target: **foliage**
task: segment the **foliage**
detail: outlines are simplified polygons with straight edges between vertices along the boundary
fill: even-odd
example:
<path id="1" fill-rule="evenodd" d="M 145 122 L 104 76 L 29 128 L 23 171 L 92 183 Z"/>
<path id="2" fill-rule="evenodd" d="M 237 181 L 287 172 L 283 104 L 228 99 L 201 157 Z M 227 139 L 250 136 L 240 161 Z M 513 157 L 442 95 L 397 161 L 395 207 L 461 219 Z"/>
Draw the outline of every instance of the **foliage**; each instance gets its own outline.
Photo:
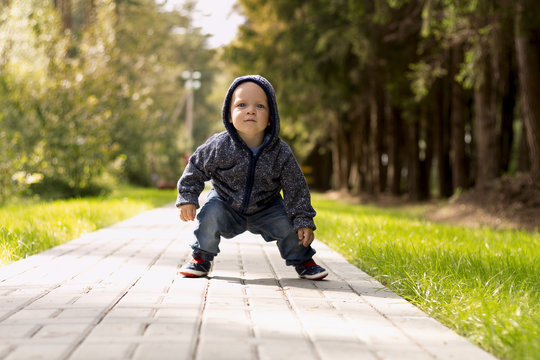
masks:
<path id="1" fill-rule="evenodd" d="M 93 231 L 112 224 L 154 207 L 174 201 L 176 193 L 172 190 L 147 189 L 123 186 L 109 195 L 82 199 L 58 200 L 50 202 L 21 199 L 0 207 L 0 266 L 40 252 L 73 239 L 84 233 Z"/>
<path id="2" fill-rule="evenodd" d="M 300 1 L 275 1 L 271 2 L 249 1 L 240 1 L 248 21 L 241 29 L 239 38 L 228 47 L 225 56 L 241 72 L 262 72 L 275 84 L 280 106 L 280 114 L 282 118 L 282 135 L 292 143 L 296 152 L 301 158 L 305 157 L 318 141 L 329 133 L 335 119 L 352 106 L 351 97 L 354 87 L 350 80 L 355 81 L 356 62 L 349 62 L 351 52 L 358 53 L 362 59 L 366 59 L 366 41 L 364 33 L 354 27 L 361 24 L 364 15 L 361 4 L 357 2 L 350 2 L 346 5 L 325 1 L 304 2 Z M 264 19 L 258 16 L 265 13 Z"/>
<path id="3" fill-rule="evenodd" d="M 283 118 L 283 134 L 302 160 L 325 146 L 333 153 L 332 187 L 374 193 L 387 191 L 387 181 L 392 183 L 391 191 L 397 195 L 406 192 L 418 200 L 429 195 L 430 181 L 434 181 L 440 197 L 450 196 L 455 190 L 481 184 L 509 170 L 510 159 L 527 156 L 511 149 L 522 139 L 512 132 L 512 124 L 523 121 L 514 109 L 520 103 L 524 115 L 538 108 L 533 101 L 539 96 L 532 94 L 529 106 L 520 100 L 517 89 L 518 73 L 524 70 L 516 64 L 515 25 L 516 9 L 522 7 L 527 15 L 522 24 L 530 24 L 529 52 L 538 47 L 531 19 L 540 20 L 540 15 L 534 1 L 522 1 L 522 6 L 507 0 L 468 0 L 460 1 L 440 0 L 408 1 L 386 0 L 277 1 L 239 0 L 247 20 L 236 41 L 228 46 L 224 57 L 237 67 L 237 73 L 250 72 L 264 73 L 275 84 Z M 537 144 L 529 145 L 530 158 L 529 167 L 540 161 L 535 152 Z M 531 74 L 536 80 L 538 72 L 532 59 Z M 492 153 L 501 153 L 499 160 Z"/>
<path id="4" fill-rule="evenodd" d="M 410 211 L 379 209 L 373 207 L 348 205 L 314 196 L 314 206 L 318 212 L 317 223 L 317 237 L 339 251 L 350 261 L 429 314 L 500 358 L 509 359 L 533 359 L 539 351 L 538 333 L 540 329 L 540 284 L 537 275 L 540 271 L 540 265 L 537 260 L 540 255 L 540 234 L 515 231 L 494 231 L 486 228 L 471 229 L 425 222 L 412 216 Z"/>
<path id="5" fill-rule="evenodd" d="M 79 59 L 66 56 L 70 49 L 69 39 L 60 33 L 54 10 L 49 7 L 30 2 L 21 2 L 17 6 L 13 5 L 8 13 L 8 19 L 3 25 L 4 42 L 3 95 L 3 119 L 2 128 L 11 133 L 19 162 L 15 168 L 19 171 L 42 174 L 46 178 L 54 178 L 67 184 L 74 189 L 80 189 L 90 185 L 91 180 L 101 173 L 107 160 L 111 141 L 108 132 L 111 112 L 104 103 L 100 103 L 92 90 L 106 73 L 106 64 L 99 61 L 107 44 L 104 39 L 94 39 L 98 44 L 82 44 L 83 53 Z M 17 33 L 11 30 L 18 28 Z"/>
<path id="6" fill-rule="evenodd" d="M 152 0 L 129 2 L 102 0 L 93 2 L 93 9 L 74 2 L 71 23 L 65 24 L 61 15 L 49 0 L 12 1 L 3 8 L 0 17 L 0 153 L 2 159 L 0 175 L 0 202 L 29 186 L 28 179 L 63 185 L 66 190 L 62 196 L 82 195 L 102 186 L 104 177 L 126 178 L 137 183 L 150 184 L 153 179 L 175 180 L 181 171 L 184 153 L 190 151 L 180 140 L 184 122 L 174 110 L 185 99 L 180 75 L 184 70 L 196 67 L 203 72 L 203 85 L 196 100 L 196 115 L 200 120 L 195 130 L 195 137 L 205 138 L 212 123 L 209 114 L 218 111 L 206 101 L 215 68 L 211 63 L 215 52 L 206 49 L 205 36 L 190 26 L 190 7 L 180 11 L 165 12 Z M 46 189 L 48 186 L 32 186 L 30 190 Z"/>

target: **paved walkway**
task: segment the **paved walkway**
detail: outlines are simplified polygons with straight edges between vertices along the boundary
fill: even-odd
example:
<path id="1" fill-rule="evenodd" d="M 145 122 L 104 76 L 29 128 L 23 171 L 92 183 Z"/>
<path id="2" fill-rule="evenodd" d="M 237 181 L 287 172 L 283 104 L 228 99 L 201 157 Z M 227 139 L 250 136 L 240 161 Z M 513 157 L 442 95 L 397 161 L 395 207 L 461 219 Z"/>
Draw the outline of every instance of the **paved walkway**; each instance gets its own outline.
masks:
<path id="1" fill-rule="evenodd" d="M 148 212 L 0 269 L 0 359 L 218 359 L 281 359 L 469 359 L 480 360 L 493 358 L 409 304 L 321 243 L 315 242 L 316 260 L 331 271 L 326 280 L 317 282 L 298 279 L 293 268 L 285 266 L 274 243 L 266 244 L 261 238 L 246 234 L 231 240 L 224 240 L 210 277 L 198 279 L 186 279 L 177 275 L 177 269 L 190 255 L 188 243 L 193 223 L 180 223 L 175 208 L 168 206 Z"/>

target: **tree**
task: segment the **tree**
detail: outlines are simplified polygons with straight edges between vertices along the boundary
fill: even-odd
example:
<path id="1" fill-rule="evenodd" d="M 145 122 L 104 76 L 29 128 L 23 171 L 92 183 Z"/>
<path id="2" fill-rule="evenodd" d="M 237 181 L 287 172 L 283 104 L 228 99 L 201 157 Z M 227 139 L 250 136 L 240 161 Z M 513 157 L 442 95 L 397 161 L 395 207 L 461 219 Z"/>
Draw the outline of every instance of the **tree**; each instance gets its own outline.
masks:
<path id="1" fill-rule="evenodd" d="M 516 19 L 516 6 L 510 0 L 416 1 L 350 1 L 338 0 L 309 2 L 241 0 L 248 21 L 242 29 L 239 41 L 228 48 L 226 55 L 243 72 L 263 72 L 275 81 L 284 121 L 283 134 L 302 158 L 319 144 L 328 144 L 333 160 L 333 188 L 357 192 L 385 192 L 391 175 L 391 191 L 398 195 L 403 189 L 415 200 L 429 197 L 433 186 L 441 197 L 449 197 L 457 188 L 465 189 L 474 184 L 480 187 L 509 170 L 510 159 L 516 156 L 513 144 L 516 140 L 514 110 L 518 100 L 515 81 L 517 65 L 515 47 L 521 50 L 519 79 L 523 93 L 536 94 L 537 66 L 530 65 L 538 52 L 537 7 L 529 0 L 523 0 L 528 20 Z M 529 143 L 538 144 L 534 112 L 536 95 L 521 102 L 530 112 L 526 126 Z M 515 21 L 523 31 L 514 33 Z M 532 149 L 531 162 L 539 159 Z M 307 129 L 316 129 L 306 137 Z M 401 181 L 405 173 L 408 181 Z"/>
<path id="2" fill-rule="evenodd" d="M 531 166 L 531 175 L 532 179 L 536 184 L 540 183 L 540 67 L 540 53 L 539 55 L 540 44 L 540 5 L 537 1 L 529 0 L 517 0 L 516 23 L 516 47 L 518 63 L 521 103 L 529 150 Z"/>
<path id="3" fill-rule="evenodd" d="M 48 190 L 61 190 L 60 196 L 81 195 L 100 190 L 104 173 L 149 185 L 153 174 L 168 180 L 176 179 L 181 171 L 184 145 L 178 141 L 184 124 L 178 118 L 172 119 L 173 110 L 183 95 L 183 85 L 179 80 L 181 72 L 196 65 L 203 71 L 203 90 L 198 95 L 196 137 L 205 138 L 213 121 L 207 121 L 209 112 L 219 113 L 207 100 L 215 68 L 212 64 L 214 52 L 205 48 L 205 36 L 191 26 L 189 17 L 179 12 L 164 12 L 154 0 L 129 1 L 95 0 L 68 1 L 27 0 L 9 3 L 0 15 L 0 113 L 0 137 L 8 139 L 0 145 L 2 198 L 21 189 L 30 182 L 43 177 L 41 183 L 32 188 L 49 186 Z"/>
<path id="4" fill-rule="evenodd" d="M 72 1 L 70 0 L 53 0 L 53 3 L 55 7 L 58 11 L 60 15 L 62 26 L 64 30 L 69 29 L 72 27 Z"/>
<path id="5" fill-rule="evenodd" d="M 461 42 L 452 46 L 450 50 L 449 67 L 449 74 L 451 85 L 451 107 L 450 120 L 451 126 L 450 130 L 452 177 L 452 182 L 454 187 L 460 189 L 465 189 L 469 187 L 469 174 L 465 149 L 465 127 L 467 119 L 466 97 L 465 90 L 462 85 L 456 80 L 459 73 L 459 67 L 463 61 L 463 50 L 464 44 Z"/>

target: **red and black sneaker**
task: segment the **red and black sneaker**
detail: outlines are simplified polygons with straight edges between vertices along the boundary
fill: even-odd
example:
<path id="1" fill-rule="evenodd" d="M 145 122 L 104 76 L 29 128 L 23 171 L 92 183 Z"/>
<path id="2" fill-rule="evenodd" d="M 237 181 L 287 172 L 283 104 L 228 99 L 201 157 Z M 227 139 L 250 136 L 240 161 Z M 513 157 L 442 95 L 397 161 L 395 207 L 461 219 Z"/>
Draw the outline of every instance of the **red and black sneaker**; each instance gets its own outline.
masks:
<path id="1" fill-rule="evenodd" d="M 202 277 L 208 275 L 212 268 L 213 261 L 205 260 L 198 258 L 193 257 L 191 261 L 183 265 L 179 271 L 179 273 L 185 277 Z"/>
<path id="2" fill-rule="evenodd" d="M 296 265 L 295 268 L 300 278 L 303 278 L 311 280 L 320 280 L 324 278 L 328 275 L 328 271 L 314 262 L 313 259 L 311 259 L 299 265 Z"/>

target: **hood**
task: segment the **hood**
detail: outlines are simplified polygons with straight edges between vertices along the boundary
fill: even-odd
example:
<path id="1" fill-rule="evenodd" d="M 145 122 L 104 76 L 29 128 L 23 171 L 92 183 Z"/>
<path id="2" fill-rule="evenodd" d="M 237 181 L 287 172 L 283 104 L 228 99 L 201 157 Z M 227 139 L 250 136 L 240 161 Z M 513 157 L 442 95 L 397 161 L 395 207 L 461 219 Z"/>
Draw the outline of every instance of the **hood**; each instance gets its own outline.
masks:
<path id="1" fill-rule="evenodd" d="M 235 79 L 231 84 L 225 97 L 222 110 L 222 120 L 226 129 L 237 143 L 245 147 L 245 144 L 238 134 L 232 123 L 229 122 L 230 116 L 230 109 L 233 92 L 239 85 L 245 82 L 253 82 L 263 89 L 267 97 L 270 114 L 270 126 L 266 129 L 265 139 L 263 143 L 263 147 L 274 141 L 279 137 L 280 124 L 279 115 L 274 88 L 268 80 L 259 75 L 246 75 Z"/>

